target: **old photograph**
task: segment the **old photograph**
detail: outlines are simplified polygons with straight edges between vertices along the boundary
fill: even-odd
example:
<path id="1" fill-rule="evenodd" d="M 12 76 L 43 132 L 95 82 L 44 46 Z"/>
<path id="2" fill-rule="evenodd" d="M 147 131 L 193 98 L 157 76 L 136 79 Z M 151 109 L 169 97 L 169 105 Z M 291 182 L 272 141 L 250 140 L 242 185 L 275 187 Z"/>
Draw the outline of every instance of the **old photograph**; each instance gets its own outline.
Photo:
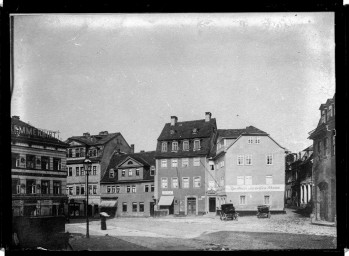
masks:
<path id="1" fill-rule="evenodd" d="M 40 14 L 11 14 L 11 112 L 12 250 L 109 251 L 144 250 L 198 250 L 205 251 L 295 249 L 337 249 L 336 160 L 336 133 L 335 12 L 253 12 L 244 13 Z"/>

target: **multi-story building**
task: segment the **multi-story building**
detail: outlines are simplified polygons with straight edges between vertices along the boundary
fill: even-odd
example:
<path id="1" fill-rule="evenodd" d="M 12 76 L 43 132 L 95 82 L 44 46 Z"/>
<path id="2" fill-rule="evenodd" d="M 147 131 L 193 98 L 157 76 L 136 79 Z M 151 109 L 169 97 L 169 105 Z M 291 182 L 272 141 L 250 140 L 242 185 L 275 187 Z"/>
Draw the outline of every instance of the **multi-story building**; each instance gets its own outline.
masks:
<path id="1" fill-rule="evenodd" d="M 93 216 L 99 213 L 100 199 L 100 181 L 109 163 L 110 159 L 114 152 L 123 152 L 127 153 L 132 151 L 132 149 L 120 133 L 108 133 L 106 130 L 96 135 L 90 135 L 90 133 L 84 133 L 83 136 L 74 136 L 67 139 L 66 141 L 69 145 L 67 152 L 67 169 L 68 173 L 67 180 L 67 193 L 69 197 L 69 216 L 78 216 L 85 215 L 86 205 L 86 175 L 83 167 L 83 163 L 86 157 L 86 152 L 87 152 L 92 163 L 91 173 L 89 175 L 89 184 L 88 186 L 89 196 L 88 215 Z"/>
<path id="2" fill-rule="evenodd" d="M 67 201 L 66 189 L 66 179 L 67 175 L 66 168 L 66 149 L 68 145 L 55 137 L 54 132 L 36 128 L 31 125 L 20 120 L 20 116 L 13 116 L 11 122 L 11 138 L 12 168 L 11 172 L 12 180 L 12 206 L 13 216 L 54 216 L 64 214 L 64 206 Z"/>
<path id="3" fill-rule="evenodd" d="M 216 191 L 215 199 L 218 207 L 225 203 L 233 203 L 237 211 L 244 212 L 256 211 L 258 205 L 265 204 L 270 206 L 271 211 L 284 211 L 285 171 L 285 149 L 282 147 L 265 132 L 251 126 L 241 129 L 218 130 L 218 138 L 216 155 L 213 159 L 216 166 L 215 177 L 215 183 L 212 183 L 212 190 Z"/>
<path id="4" fill-rule="evenodd" d="M 146 152 L 142 151 L 138 153 L 124 154 L 115 153 L 111 160 L 108 168 L 101 181 L 101 206 L 104 207 L 100 210 L 107 212 L 111 215 L 124 216 L 139 216 L 146 217 L 153 216 L 154 212 L 154 186 L 155 164 L 155 151 Z"/>
<path id="5" fill-rule="evenodd" d="M 309 139 L 313 140 L 313 148 L 314 152 L 313 163 L 314 193 L 313 199 L 314 207 L 314 213 L 317 220 L 335 221 L 336 215 L 336 167 L 335 156 L 336 152 L 335 147 L 335 138 L 336 134 L 335 129 L 335 95 L 333 98 L 327 100 L 325 104 L 321 104 L 320 109 L 319 107 L 321 117 L 315 130 L 311 131 L 310 134 Z"/>
<path id="6" fill-rule="evenodd" d="M 285 162 L 285 205 L 288 207 L 293 206 L 293 196 L 292 188 L 295 182 L 292 171 L 292 163 L 296 161 L 297 156 L 298 155 L 289 151 L 286 153 Z"/>
<path id="7" fill-rule="evenodd" d="M 194 215 L 199 215 L 208 212 L 208 199 L 205 194 L 208 188 L 208 181 L 210 157 L 214 154 L 217 129 L 215 118 L 211 118 L 211 113 L 206 111 L 205 119 L 192 121 L 178 122 L 178 118 L 172 115 L 170 123 L 166 123 L 158 139 L 155 158 L 156 160 L 155 187 L 155 198 L 157 203 L 156 208 L 159 210 L 163 209 L 168 210 L 168 214 Z"/>

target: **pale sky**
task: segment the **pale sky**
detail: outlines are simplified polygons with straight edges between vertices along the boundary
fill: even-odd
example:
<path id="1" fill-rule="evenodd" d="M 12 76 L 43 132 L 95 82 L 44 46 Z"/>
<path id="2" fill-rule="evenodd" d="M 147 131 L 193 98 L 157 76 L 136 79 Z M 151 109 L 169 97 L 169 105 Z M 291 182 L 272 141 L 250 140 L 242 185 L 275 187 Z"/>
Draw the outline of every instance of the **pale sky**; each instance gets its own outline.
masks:
<path id="1" fill-rule="evenodd" d="M 308 132 L 316 128 L 320 115 L 319 106 L 334 95 L 335 89 L 335 74 L 334 13 L 305 13 L 296 13 L 154 14 L 48 15 L 16 15 L 14 19 L 14 88 L 11 106 L 11 115 L 18 115 L 24 121 L 38 128 L 60 131 L 60 138 L 64 140 L 72 136 L 78 136 L 86 132 L 97 134 L 101 131 L 120 132 L 129 144 L 135 144 L 135 152 L 155 150 L 157 139 L 165 123 L 170 122 L 170 116 L 175 115 L 181 121 L 204 119 L 205 112 L 210 112 L 217 121 L 218 129 L 237 129 L 252 125 L 266 132 L 282 146 L 294 152 L 302 150 L 313 143 L 308 139 Z"/>

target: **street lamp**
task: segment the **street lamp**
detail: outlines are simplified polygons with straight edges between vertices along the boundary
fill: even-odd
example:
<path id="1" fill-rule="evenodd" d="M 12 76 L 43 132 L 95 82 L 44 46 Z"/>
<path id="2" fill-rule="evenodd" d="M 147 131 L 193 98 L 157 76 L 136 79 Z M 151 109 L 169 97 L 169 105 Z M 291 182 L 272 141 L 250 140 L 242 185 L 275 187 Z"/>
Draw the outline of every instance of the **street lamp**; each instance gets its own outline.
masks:
<path id="1" fill-rule="evenodd" d="M 86 154 L 86 157 L 83 163 L 84 168 L 86 176 L 86 237 L 89 238 L 89 226 L 88 209 L 88 202 L 89 192 L 88 181 L 89 173 L 91 170 L 92 163 L 90 159 L 88 158 L 88 154 Z"/>

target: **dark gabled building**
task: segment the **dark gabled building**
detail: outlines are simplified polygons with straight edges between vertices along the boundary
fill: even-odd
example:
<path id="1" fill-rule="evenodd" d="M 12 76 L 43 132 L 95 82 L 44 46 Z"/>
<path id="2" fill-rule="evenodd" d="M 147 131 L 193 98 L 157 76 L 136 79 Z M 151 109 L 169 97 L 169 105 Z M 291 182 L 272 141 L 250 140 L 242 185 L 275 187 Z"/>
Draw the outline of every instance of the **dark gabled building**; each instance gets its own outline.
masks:
<path id="1" fill-rule="evenodd" d="M 320 109 L 320 119 L 316 129 L 310 132 L 309 139 L 313 140 L 313 164 L 314 190 L 314 194 L 313 198 L 315 219 L 320 220 L 324 220 L 334 222 L 336 218 L 336 160 L 335 153 L 336 155 L 335 140 L 336 133 L 335 126 L 335 94 L 332 99 L 328 99 L 325 104 L 321 104 Z"/>
<path id="2" fill-rule="evenodd" d="M 101 210 L 108 213 L 113 216 L 115 215 L 119 217 L 125 216 L 144 217 L 153 216 L 154 212 L 154 186 L 155 164 L 155 151 L 145 152 L 142 151 L 138 153 L 122 154 L 116 152 L 112 157 L 106 172 L 101 180 Z"/>
<path id="3" fill-rule="evenodd" d="M 179 122 L 176 116 L 171 116 L 171 122 L 165 124 L 158 139 L 155 157 L 156 161 L 155 188 L 156 209 L 168 211 L 168 214 L 195 215 L 200 215 L 208 212 L 209 203 L 206 194 L 208 187 L 209 165 L 209 158 L 214 155 L 217 132 L 216 118 L 211 118 L 211 112 L 205 112 L 205 119 L 191 121 Z"/>
<path id="4" fill-rule="evenodd" d="M 67 201 L 66 189 L 66 180 L 67 176 L 66 167 L 66 149 L 69 145 L 55 138 L 54 132 L 36 128 L 31 125 L 20 120 L 19 116 L 13 116 L 11 120 L 11 141 L 12 163 L 11 173 L 12 179 L 12 210 L 13 216 L 55 216 L 64 214 L 64 206 Z"/>
<path id="5" fill-rule="evenodd" d="M 66 141 L 69 145 L 67 152 L 67 169 L 68 173 L 67 182 L 67 193 L 69 197 L 69 216 L 80 216 L 86 214 L 86 197 L 87 189 L 89 192 L 89 199 L 88 214 L 91 216 L 98 215 L 100 204 L 100 181 L 104 174 L 109 163 L 110 159 L 114 152 L 129 153 L 133 150 L 128 144 L 121 133 L 108 133 L 107 131 L 103 131 L 96 135 L 90 135 L 90 133 L 84 133 L 83 136 L 74 136 L 67 139 Z M 92 169 L 89 178 L 89 187 L 86 189 L 86 175 L 83 167 L 83 163 L 87 154 L 92 162 Z"/>

